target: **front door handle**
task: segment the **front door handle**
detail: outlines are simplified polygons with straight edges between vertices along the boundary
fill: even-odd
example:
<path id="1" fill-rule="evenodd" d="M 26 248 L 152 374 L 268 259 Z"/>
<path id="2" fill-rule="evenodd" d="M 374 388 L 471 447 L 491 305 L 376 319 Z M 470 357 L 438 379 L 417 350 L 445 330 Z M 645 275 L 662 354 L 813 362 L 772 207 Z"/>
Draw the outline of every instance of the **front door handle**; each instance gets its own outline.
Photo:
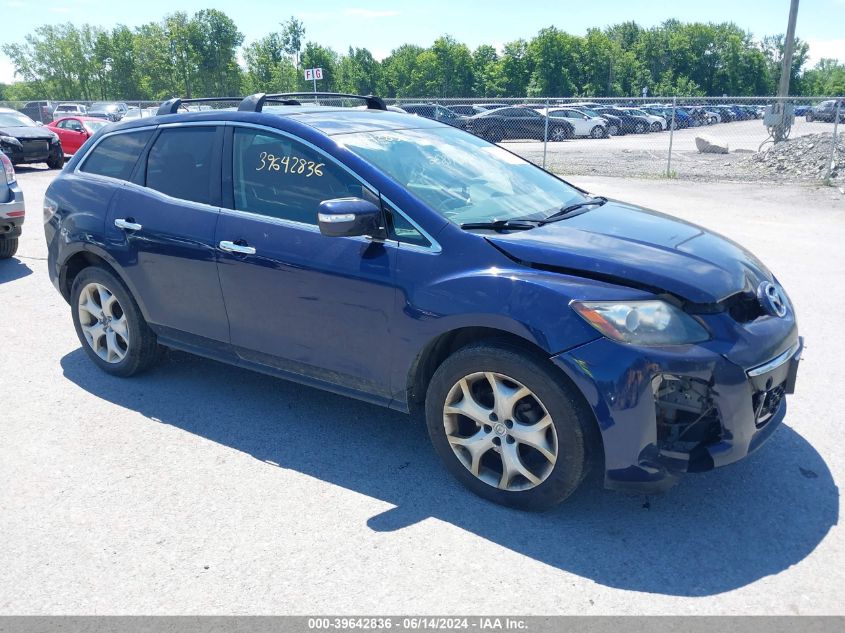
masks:
<path id="1" fill-rule="evenodd" d="M 138 231 L 142 229 L 142 225 L 134 222 L 131 218 L 129 220 L 125 219 L 115 219 L 114 224 L 117 228 L 133 231 Z"/>
<path id="2" fill-rule="evenodd" d="M 246 255 L 254 255 L 257 250 L 253 247 L 239 244 L 229 241 L 221 241 L 219 244 L 219 248 L 224 251 L 234 253 Z"/>

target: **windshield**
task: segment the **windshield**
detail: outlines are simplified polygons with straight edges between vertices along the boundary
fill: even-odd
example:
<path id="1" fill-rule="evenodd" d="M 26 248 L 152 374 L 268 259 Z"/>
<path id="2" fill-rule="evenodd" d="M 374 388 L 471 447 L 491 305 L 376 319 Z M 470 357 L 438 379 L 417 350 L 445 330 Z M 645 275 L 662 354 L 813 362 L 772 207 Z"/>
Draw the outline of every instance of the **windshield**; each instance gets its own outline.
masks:
<path id="1" fill-rule="evenodd" d="M 4 112 L 0 114 L 0 127 L 36 127 L 36 123 L 31 119 L 25 115 L 17 113 L 8 113 Z"/>
<path id="2" fill-rule="evenodd" d="M 576 189 L 521 158 L 474 136 L 453 128 L 429 128 L 347 134 L 335 136 L 339 143 L 380 169 L 409 190 L 430 207 L 456 224 L 531 217 L 542 219 L 575 202 L 586 198 Z"/>
<path id="3" fill-rule="evenodd" d="M 96 132 L 103 127 L 110 124 L 105 121 L 84 121 L 83 125 L 88 132 L 92 134 Z"/>
<path id="4" fill-rule="evenodd" d="M 631 109 L 627 111 L 632 115 L 639 116 L 647 116 L 647 114 L 641 110 L 635 109 Z"/>
<path id="5" fill-rule="evenodd" d="M 91 111 L 110 111 L 118 109 L 115 104 L 104 102 L 95 102 L 91 107 Z"/>

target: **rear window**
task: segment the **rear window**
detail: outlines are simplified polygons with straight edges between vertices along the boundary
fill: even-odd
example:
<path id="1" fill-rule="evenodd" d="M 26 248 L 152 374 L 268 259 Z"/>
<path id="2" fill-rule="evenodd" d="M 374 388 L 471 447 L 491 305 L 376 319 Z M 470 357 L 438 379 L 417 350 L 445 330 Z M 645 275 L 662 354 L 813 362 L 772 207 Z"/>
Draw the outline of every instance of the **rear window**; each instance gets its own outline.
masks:
<path id="1" fill-rule="evenodd" d="M 152 130 L 143 130 L 136 132 L 117 134 L 104 138 L 92 151 L 88 156 L 80 169 L 82 172 L 125 180 L 129 180 L 133 169 L 140 155 L 153 132 Z"/>

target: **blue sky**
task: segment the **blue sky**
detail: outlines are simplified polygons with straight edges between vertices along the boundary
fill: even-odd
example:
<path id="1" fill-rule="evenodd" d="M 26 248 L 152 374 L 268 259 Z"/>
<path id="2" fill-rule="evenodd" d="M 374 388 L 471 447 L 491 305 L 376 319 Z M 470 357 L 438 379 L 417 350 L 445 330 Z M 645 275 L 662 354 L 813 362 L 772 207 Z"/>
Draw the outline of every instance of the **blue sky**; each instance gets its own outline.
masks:
<path id="1" fill-rule="evenodd" d="M 448 33 L 473 47 L 485 42 L 496 46 L 520 37 L 529 38 L 541 28 L 552 25 L 575 34 L 581 34 L 591 27 L 600 27 L 627 20 L 635 20 L 643 26 L 655 25 L 670 17 L 686 21 L 733 21 L 758 37 L 785 31 L 790 0 L 670 0 L 666 1 L 604 0 L 535 2 L 518 2 L 514 0 L 416 0 L 412 2 L 370 0 L 290 2 L 282 0 L 211 1 L 207 0 L 149 0 L 105 2 L 101 0 L 0 0 L 0 44 L 23 40 L 24 35 L 43 23 L 87 22 L 109 28 L 119 23 L 134 26 L 157 19 L 177 9 L 192 12 L 205 8 L 217 8 L 227 13 L 244 33 L 247 43 L 274 29 L 278 23 L 294 15 L 305 22 L 306 38 L 342 51 L 350 46 L 367 47 L 379 58 L 386 56 L 394 47 L 407 42 L 428 46 L 438 35 Z M 845 0 L 801 0 L 797 26 L 797 35 L 811 44 L 811 58 L 832 57 L 845 61 Z M 0 53 L 0 81 L 11 82 L 13 71 L 9 60 Z"/>

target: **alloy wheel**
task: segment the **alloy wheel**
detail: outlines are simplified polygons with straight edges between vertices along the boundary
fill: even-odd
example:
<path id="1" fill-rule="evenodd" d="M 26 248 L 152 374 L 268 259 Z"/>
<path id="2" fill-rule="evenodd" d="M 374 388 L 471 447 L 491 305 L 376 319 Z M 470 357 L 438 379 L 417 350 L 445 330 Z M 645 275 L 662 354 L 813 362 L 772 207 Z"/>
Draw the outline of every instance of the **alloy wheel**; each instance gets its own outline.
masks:
<path id="1" fill-rule="evenodd" d="M 90 283 L 84 287 L 79 296 L 77 309 L 81 328 L 89 347 L 105 362 L 115 364 L 121 362 L 128 352 L 130 343 L 129 327 L 124 311 L 116 297 L 110 290 L 100 283 Z"/>
<path id="2" fill-rule="evenodd" d="M 551 474 L 558 456 L 557 434 L 548 410 L 539 399 L 528 387 L 503 374 L 491 372 L 480 372 L 467 375 L 455 383 L 448 393 L 443 410 L 443 422 L 448 442 L 459 462 L 478 479 L 501 490 L 520 491 L 531 489 L 539 485 Z"/>
<path id="3" fill-rule="evenodd" d="M 567 136 L 566 130 L 562 127 L 558 126 L 553 128 L 552 128 L 550 136 L 552 141 L 559 142 L 565 140 Z"/>

